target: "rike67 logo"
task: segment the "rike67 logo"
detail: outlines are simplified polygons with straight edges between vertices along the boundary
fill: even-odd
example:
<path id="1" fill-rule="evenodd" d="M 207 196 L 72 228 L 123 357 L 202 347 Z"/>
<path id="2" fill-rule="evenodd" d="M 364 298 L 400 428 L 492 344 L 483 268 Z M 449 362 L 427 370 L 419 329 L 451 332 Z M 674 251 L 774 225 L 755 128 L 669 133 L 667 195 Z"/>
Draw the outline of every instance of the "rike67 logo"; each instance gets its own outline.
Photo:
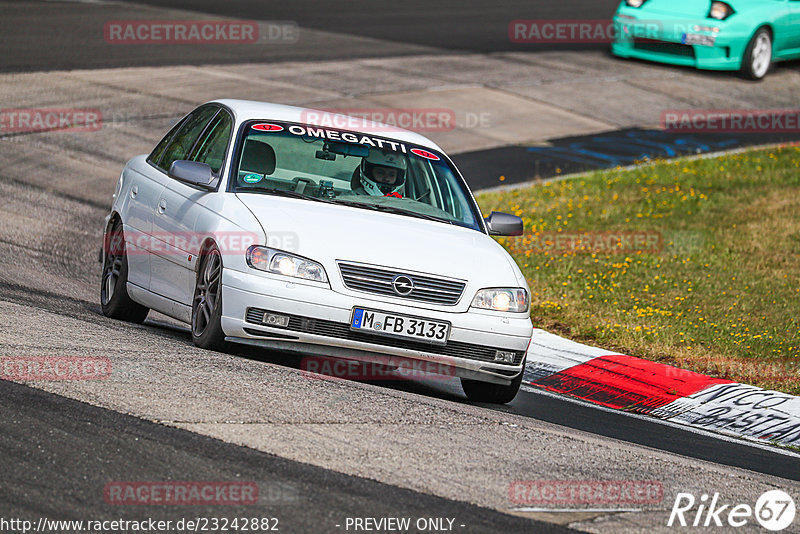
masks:
<path id="1" fill-rule="evenodd" d="M 779 490 L 772 490 L 764 493 L 758 498 L 754 506 L 747 504 L 735 504 L 721 502 L 719 493 L 714 493 L 711 498 L 706 494 L 701 495 L 698 501 L 692 493 L 678 493 L 666 526 L 693 527 L 731 527 L 738 528 L 746 525 L 754 519 L 764 528 L 771 531 L 781 531 L 792 525 L 796 512 L 794 500 L 786 492 Z"/>

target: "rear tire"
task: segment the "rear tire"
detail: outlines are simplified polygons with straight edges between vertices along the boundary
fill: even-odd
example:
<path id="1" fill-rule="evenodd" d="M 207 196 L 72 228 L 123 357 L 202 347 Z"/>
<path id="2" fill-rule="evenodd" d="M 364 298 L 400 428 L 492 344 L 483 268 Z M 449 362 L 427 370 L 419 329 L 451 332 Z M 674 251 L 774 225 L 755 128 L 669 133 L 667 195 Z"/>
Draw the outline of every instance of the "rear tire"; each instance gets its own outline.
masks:
<path id="1" fill-rule="evenodd" d="M 192 306 L 191 326 L 193 343 L 200 348 L 219 351 L 224 351 L 228 345 L 224 340 L 225 336 L 221 326 L 222 298 L 222 257 L 216 245 L 212 245 L 202 253 L 197 276 Z"/>
<path id="2" fill-rule="evenodd" d="M 104 236 L 104 253 L 103 272 L 101 280 L 101 306 L 103 314 L 107 317 L 134 323 L 141 324 L 146 318 L 149 312 L 148 308 L 132 300 L 127 292 L 128 266 L 122 223 L 117 219 L 109 230 Z"/>
<path id="3" fill-rule="evenodd" d="M 497 404 L 505 404 L 511 402 L 516 396 L 520 388 L 524 373 L 525 366 L 523 360 L 523 365 L 522 370 L 516 378 L 508 385 L 502 385 L 461 378 L 462 389 L 470 401 L 477 402 Z"/>
<path id="4" fill-rule="evenodd" d="M 746 78 L 753 80 L 760 80 L 764 78 L 770 70 L 772 63 L 772 36 L 770 31 L 766 28 L 760 28 L 755 34 L 749 43 L 745 51 L 742 61 L 740 73 Z"/>

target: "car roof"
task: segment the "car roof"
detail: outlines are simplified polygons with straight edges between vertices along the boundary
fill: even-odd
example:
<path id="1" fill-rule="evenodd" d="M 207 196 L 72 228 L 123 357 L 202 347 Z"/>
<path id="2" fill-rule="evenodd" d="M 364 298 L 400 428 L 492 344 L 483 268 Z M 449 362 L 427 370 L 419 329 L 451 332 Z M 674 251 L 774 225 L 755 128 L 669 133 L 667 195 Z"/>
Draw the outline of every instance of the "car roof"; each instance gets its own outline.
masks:
<path id="1" fill-rule="evenodd" d="M 429 139 L 417 133 L 397 127 L 368 120 L 322 110 L 255 101 L 231 99 L 219 99 L 211 102 L 224 105 L 234 112 L 237 123 L 252 119 L 261 120 L 272 120 L 308 124 L 308 112 L 330 113 L 332 120 L 341 119 L 345 124 L 357 126 L 342 129 L 388 138 L 427 147 L 444 153 L 440 147 Z M 311 125 L 315 125 L 312 120 Z"/>

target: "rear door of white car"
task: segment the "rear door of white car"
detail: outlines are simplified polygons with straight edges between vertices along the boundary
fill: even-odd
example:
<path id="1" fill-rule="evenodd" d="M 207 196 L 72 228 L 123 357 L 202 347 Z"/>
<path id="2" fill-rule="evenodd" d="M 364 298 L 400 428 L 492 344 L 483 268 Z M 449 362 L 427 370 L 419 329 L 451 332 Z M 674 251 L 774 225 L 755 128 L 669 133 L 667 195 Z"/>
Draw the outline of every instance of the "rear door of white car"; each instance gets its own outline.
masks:
<path id="1" fill-rule="evenodd" d="M 146 162 L 141 161 L 129 164 L 123 172 L 123 188 L 120 193 L 124 199 L 121 206 L 127 245 L 128 281 L 133 284 L 146 289 L 150 286 L 150 258 L 152 246 L 153 219 L 156 206 L 164 185 L 165 176 L 154 168 L 150 162 L 159 158 L 182 124 L 178 123 L 159 143 L 148 157 Z"/>
<path id="2" fill-rule="evenodd" d="M 159 197 L 154 218 L 154 234 L 161 237 L 164 244 L 163 250 L 155 251 L 152 257 L 151 280 L 150 288 L 153 292 L 185 305 L 191 305 L 195 280 L 194 268 L 197 260 L 198 247 L 206 236 L 204 224 L 210 214 L 205 206 L 210 196 L 215 194 L 168 177 Z M 165 171 L 174 160 L 181 159 L 207 163 L 217 177 L 221 173 L 227 148 L 230 142 L 234 119 L 226 109 L 218 108 L 195 138 L 190 150 L 182 155 L 177 152 L 161 162 Z"/>

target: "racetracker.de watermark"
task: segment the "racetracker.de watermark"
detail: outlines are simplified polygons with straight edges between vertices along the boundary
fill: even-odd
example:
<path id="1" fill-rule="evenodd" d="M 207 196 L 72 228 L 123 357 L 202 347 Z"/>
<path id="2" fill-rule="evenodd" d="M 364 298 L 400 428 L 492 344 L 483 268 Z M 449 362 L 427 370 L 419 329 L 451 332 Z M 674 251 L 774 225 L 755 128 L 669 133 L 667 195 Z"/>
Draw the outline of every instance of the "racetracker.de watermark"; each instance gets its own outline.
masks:
<path id="1" fill-rule="evenodd" d="M 663 32 L 663 23 L 656 21 L 638 21 L 637 26 L 623 27 L 609 19 L 524 19 L 510 21 L 508 29 L 509 40 L 514 43 L 542 44 L 571 43 L 613 43 L 623 31 L 627 37 L 654 39 Z"/>
<path id="2" fill-rule="evenodd" d="M 103 357 L 73 357 L 67 356 L 57 357 L 1 356 L 0 361 L 0 379 L 7 380 L 30 381 L 62 381 L 85 380 L 102 380 L 110 377 L 112 369 L 111 359 Z"/>
<path id="3" fill-rule="evenodd" d="M 67 132 L 91 132 L 100 130 L 102 126 L 102 113 L 99 109 L 87 108 L 5 108 L 0 110 L 0 135 L 5 134 L 26 133 L 52 131 Z"/>
<path id="4" fill-rule="evenodd" d="M 302 358 L 300 367 L 304 376 L 313 379 L 371 381 L 387 380 L 391 381 L 404 380 L 447 380 L 456 376 L 454 367 L 445 363 L 424 360 L 402 359 L 383 357 L 379 360 L 371 361 L 363 361 L 311 356 Z"/>
<path id="5" fill-rule="evenodd" d="M 491 126 L 491 117 L 489 112 L 467 112 L 456 114 L 455 110 L 444 108 L 331 108 L 322 110 L 306 109 L 301 114 L 301 122 L 311 125 L 344 130 L 360 130 L 365 128 L 377 132 L 396 132 L 404 130 L 419 132 L 448 132 L 458 128 L 487 128 Z"/>
<path id="6" fill-rule="evenodd" d="M 511 483 L 509 487 L 509 500 L 515 505 L 528 506 L 559 507 L 581 505 L 632 505 L 659 504 L 663 499 L 664 492 L 661 482 L 649 480 L 583 480 L 577 481 L 569 480 L 518 480 Z"/>
<path id="7" fill-rule="evenodd" d="M 654 231 L 625 231 L 621 232 L 607 231 L 576 231 L 572 232 L 545 232 L 537 234 L 531 234 L 508 240 L 509 246 L 516 252 L 523 252 L 555 254 L 633 254 L 638 252 L 647 253 L 658 253 L 663 247 L 663 238 L 660 232 Z"/>
<path id="8" fill-rule="evenodd" d="M 154 253 L 164 256 L 192 254 L 197 255 L 204 244 L 211 238 L 215 244 L 221 255 L 245 255 L 251 246 L 260 244 L 261 239 L 256 233 L 244 231 L 223 231 L 210 234 L 195 232 L 154 232 L 150 233 L 128 230 L 124 232 L 125 249 L 124 253 L 129 256 Z M 296 232 L 284 232 L 276 231 L 270 233 L 267 237 L 265 246 L 275 249 L 291 252 L 299 250 L 299 238 Z M 122 251 L 120 247 L 122 242 L 119 234 L 107 234 L 104 243 L 104 250 L 107 254 L 120 255 Z"/>
<path id="9" fill-rule="evenodd" d="M 668 132 L 697 133 L 800 133 L 800 109 L 712 109 L 708 110 L 690 109 L 681 110 L 666 110 L 661 113 L 661 128 Z"/>
<path id="10" fill-rule="evenodd" d="M 108 44 L 123 45 L 152 44 L 161 45 L 196 44 L 220 45 L 294 43 L 299 40 L 299 29 L 297 23 L 293 21 L 256 22 L 251 21 L 209 20 L 116 20 L 107 22 L 104 26 L 104 39 Z"/>
<path id="11" fill-rule="evenodd" d="M 257 504 L 259 497 L 259 486 L 254 482 L 172 481 L 140 481 L 136 482 L 120 481 L 106 484 L 103 491 L 104 499 L 107 504 L 114 505 L 225 505 L 248 505 Z"/>
<path id="12" fill-rule="evenodd" d="M 398 131 L 402 129 L 418 131 L 452 131 L 456 126 L 455 112 L 451 109 L 435 108 L 405 108 L 401 109 L 383 108 L 339 108 L 319 110 L 308 109 L 301 111 L 301 122 L 312 125 L 349 130 L 356 130 L 366 127 L 370 127 L 379 131 Z"/>
<path id="13" fill-rule="evenodd" d="M 763 382 L 784 383 L 792 383 L 800 381 L 800 362 L 784 361 L 765 362 L 748 360 L 731 360 L 708 358 L 696 358 L 691 361 L 695 369 L 702 369 L 704 374 L 727 378 L 747 376 L 756 377 Z M 690 379 L 697 376 L 696 372 L 668 365 L 665 372 L 667 377 L 677 379 Z M 764 335 L 758 335 L 763 339 Z"/>

